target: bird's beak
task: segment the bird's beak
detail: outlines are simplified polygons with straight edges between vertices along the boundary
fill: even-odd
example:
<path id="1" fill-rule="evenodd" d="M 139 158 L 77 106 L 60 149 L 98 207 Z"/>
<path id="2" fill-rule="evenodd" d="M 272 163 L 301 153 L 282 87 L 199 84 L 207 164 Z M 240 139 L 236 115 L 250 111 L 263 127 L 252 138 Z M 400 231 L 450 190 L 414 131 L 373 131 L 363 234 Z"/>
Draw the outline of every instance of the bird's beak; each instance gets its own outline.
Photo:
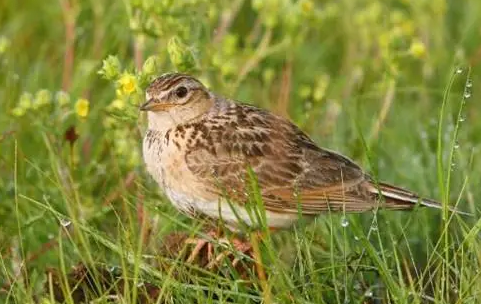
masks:
<path id="1" fill-rule="evenodd" d="M 155 102 L 155 99 L 152 98 L 150 99 L 141 105 L 139 109 L 142 111 L 150 111 L 154 112 L 165 111 L 169 109 L 175 105 L 171 104 L 159 103 Z"/>

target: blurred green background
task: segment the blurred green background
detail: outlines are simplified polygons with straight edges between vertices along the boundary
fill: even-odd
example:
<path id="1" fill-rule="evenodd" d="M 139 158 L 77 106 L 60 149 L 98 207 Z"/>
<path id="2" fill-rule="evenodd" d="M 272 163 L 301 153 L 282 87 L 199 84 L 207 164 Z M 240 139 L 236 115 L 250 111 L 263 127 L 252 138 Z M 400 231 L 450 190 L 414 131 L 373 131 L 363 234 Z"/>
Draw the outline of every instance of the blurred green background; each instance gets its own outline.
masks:
<path id="1" fill-rule="evenodd" d="M 361 303 L 368 300 L 377 303 L 479 303 L 481 293 L 479 222 L 481 122 L 481 70 L 481 0 L 343 0 L 252 0 L 213 1 L 203 0 L 126 0 L 122 1 L 86 0 L 33 1 L 1 1 L 0 6 L 0 282 L 0 302 L 25 303 L 42 296 L 47 267 L 60 267 L 63 273 L 80 260 L 110 264 L 125 260 L 124 252 L 154 253 L 161 237 L 175 230 L 187 230 L 195 222 L 175 212 L 144 170 L 140 148 L 145 119 L 136 111 L 145 87 L 155 76 L 170 71 L 188 72 L 200 78 L 208 87 L 222 95 L 267 108 L 294 121 L 319 144 L 349 156 L 379 178 L 414 190 L 422 194 L 454 205 L 476 216 L 446 221 L 439 210 L 417 210 L 413 212 L 380 212 L 373 222 L 373 214 L 348 216 L 352 225 L 342 228 L 337 215 L 326 216 L 294 235 L 282 232 L 273 246 L 297 266 L 271 270 L 276 303 Z M 362 275 L 352 270 L 351 257 L 357 257 L 368 246 L 368 260 L 358 259 L 379 275 Z M 190 291 L 180 283 L 167 286 L 172 299 L 182 296 L 187 303 L 198 297 L 198 291 Z M 236 302 L 249 302 L 250 291 L 236 290 Z M 378 234 L 365 244 L 356 240 L 373 230 Z M 150 242 L 139 242 L 139 234 L 148 225 Z M 74 225 L 72 236 L 64 230 L 71 221 Z M 133 265 L 150 264 L 139 258 Z M 376 262 L 377 253 L 383 258 Z"/>

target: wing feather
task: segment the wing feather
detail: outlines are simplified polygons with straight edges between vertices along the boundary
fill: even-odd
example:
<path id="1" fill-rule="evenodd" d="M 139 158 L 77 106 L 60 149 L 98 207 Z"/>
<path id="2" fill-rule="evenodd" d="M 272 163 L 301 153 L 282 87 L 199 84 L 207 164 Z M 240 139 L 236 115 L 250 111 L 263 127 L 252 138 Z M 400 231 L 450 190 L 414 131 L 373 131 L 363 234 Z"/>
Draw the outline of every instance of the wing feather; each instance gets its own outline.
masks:
<path id="1" fill-rule="evenodd" d="M 319 148 L 309 137 L 288 120 L 254 107 L 232 103 L 231 106 L 208 118 L 201 124 L 213 124 L 203 139 L 206 144 L 191 147 L 186 155 L 186 161 L 191 172 L 201 180 L 203 185 L 208 185 L 206 190 L 213 193 L 226 194 L 239 201 L 246 200 L 247 191 L 247 168 L 251 168 L 256 176 L 266 209 L 271 211 L 296 212 L 300 210 L 306 214 L 315 214 L 330 210 L 360 211 L 369 209 L 368 203 L 359 194 L 357 189 L 359 184 L 365 181 L 365 176 L 361 169 L 350 160 L 336 153 Z"/>

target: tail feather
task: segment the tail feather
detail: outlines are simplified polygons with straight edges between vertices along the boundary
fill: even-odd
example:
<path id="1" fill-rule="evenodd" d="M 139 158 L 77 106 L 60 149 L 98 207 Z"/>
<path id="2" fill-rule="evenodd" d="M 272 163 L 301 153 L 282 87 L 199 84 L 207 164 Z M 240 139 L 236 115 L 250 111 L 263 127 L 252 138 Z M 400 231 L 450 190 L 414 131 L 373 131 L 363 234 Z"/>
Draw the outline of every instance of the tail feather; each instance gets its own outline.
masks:
<path id="1" fill-rule="evenodd" d="M 368 191 L 380 197 L 384 197 L 385 201 L 386 207 L 392 209 L 410 209 L 414 208 L 418 204 L 424 206 L 433 208 L 442 209 L 442 205 L 438 202 L 432 199 L 422 198 L 414 192 L 395 186 L 385 183 L 381 182 L 377 184 L 371 181 L 368 188 Z M 455 208 L 449 206 L 448 209 L 451 211 L 459 214 L 470 215 L 469 213 L 464 212 L 460 211 Z"/>

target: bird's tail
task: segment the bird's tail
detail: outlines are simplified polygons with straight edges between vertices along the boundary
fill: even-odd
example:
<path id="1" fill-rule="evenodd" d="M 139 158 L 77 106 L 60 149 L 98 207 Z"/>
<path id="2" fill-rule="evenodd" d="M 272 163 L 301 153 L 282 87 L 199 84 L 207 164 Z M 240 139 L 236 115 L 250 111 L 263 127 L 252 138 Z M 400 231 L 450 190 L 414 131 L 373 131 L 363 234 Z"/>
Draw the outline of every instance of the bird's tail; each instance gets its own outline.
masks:
<path id="1" fill-rule="evenodd" d="M 442 209 L 442 205 L 438 202 L 432 199 L 422 198 L 414 192 L 395 186 L 385 183 L 381 183 L 369 182 L 368 191 L 377 196 L 378 197 L 384 197 L 385 203 L 383 206 L 389 209 L 410 209 L 414 208 L 418 204 L 424 206 L 433 208 Z M 470 214 L 456 209 L 456 208 L 448 206 L 448 209 L 453 212 L 460 214 L 468 215 Z"/>

